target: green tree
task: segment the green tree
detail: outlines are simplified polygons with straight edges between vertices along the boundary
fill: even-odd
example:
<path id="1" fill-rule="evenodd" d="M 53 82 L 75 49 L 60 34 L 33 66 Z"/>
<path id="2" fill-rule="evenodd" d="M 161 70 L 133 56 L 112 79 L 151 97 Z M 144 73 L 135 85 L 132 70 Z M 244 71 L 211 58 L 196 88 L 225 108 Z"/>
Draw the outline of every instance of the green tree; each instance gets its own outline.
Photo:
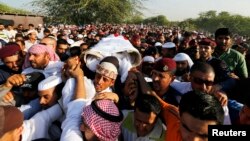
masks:
<path id="1" fill-rule="evenodd" d="M 145 24 L 149 24 L 164 25 L 168 25 L 170 23 L 166 17 L 167 16 L 161 15 L 157 15 L 159 16 L 151 17 L 144 19 L 143 23 L 144 22 Z"/>
<path id="2" fill-rule="evenodd" d="M 36 12 L 42 13 L 47 16 L 49 16 L 52 21 L 50 22 L 70 23 L 79 24 L 77 25 L 88 23 L 94 22 L 94 23 L 98 22 L 107 23 L 105 22 L 114 23 L 120 23 L 125 22 L 124 20 L 131 16 L 135 15 L 135 13 L 140 13 L 138 9 L 139 9 L 143 8 L 142 3 L 143 0 L 41 0 L 35 0 L 32 4 L 38 7 L 40 7 Z"/>

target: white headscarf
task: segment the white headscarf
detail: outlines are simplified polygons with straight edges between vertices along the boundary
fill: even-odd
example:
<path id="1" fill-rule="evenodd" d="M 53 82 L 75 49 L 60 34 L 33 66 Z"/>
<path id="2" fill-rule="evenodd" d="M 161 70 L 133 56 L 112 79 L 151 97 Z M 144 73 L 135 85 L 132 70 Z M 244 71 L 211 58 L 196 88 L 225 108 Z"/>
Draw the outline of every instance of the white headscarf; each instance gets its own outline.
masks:
<path id="1" fill-rule="evenodd" d="M 188 55 L 185 53 L 179 53 L 175 55 L 173 59 L 174 60 L 177 62 L 178 61 L 188 61 L 189 67 L 191 68 L 194 63 L 193 62 L 189 55 Z"/>

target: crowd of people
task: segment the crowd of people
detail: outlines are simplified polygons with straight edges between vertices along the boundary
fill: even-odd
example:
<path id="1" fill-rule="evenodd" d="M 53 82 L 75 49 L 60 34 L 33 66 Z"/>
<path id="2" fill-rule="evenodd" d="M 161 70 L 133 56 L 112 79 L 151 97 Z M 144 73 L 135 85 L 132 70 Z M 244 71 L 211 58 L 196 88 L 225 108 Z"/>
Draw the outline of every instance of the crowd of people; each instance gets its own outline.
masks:
<path id="1" fill-rule="evenodd" d="M 169 141 L 177 141 L 208 140 L 208 125 L 250 125 L 250 101 L 249 88 L 250 54 L 248 40 L 241 36 L 236 37 L 228 28 L 220 28 L 210 35 L 206 35 L 201 32 L 193 31 L 187 31 L 174 27 L 135 25 L 92 24 L 81 26 L 68 25 L 46 26 L 40 24 L 36 27 L 31 23 L 26 30 L 21 23 L 16 27 L 0 24 L 0 137 L 0 141 L 86 141 Z"/>

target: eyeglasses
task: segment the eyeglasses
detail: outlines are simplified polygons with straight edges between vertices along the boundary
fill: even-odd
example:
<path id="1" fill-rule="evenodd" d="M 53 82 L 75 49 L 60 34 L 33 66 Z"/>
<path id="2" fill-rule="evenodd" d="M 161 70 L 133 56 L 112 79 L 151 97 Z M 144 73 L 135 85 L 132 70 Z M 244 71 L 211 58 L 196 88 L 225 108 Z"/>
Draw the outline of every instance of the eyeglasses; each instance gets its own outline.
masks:
<path id="1" fill-rule="evenodd" d="M 197 84 L 201 85 L 205 84 L 207 86 L 211 86 L 215 83 L 212 81 L 204 80 L 200 78 L 193 77 L 192 80 L 193 78 L 193 82 L 195 82 Z"/>

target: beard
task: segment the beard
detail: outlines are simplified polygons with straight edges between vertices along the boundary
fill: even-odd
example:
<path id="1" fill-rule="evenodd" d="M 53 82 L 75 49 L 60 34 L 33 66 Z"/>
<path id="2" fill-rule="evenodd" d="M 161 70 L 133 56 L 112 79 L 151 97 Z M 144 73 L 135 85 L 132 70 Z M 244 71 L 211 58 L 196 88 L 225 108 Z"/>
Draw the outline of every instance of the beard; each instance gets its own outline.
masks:
<path id="1" fill-rule="evenodd" d="M 176 70 L 175 75 L 177 76 L 181 76 L 189 72 L 189 66 L 188 68 L 181 70 Z"/>

